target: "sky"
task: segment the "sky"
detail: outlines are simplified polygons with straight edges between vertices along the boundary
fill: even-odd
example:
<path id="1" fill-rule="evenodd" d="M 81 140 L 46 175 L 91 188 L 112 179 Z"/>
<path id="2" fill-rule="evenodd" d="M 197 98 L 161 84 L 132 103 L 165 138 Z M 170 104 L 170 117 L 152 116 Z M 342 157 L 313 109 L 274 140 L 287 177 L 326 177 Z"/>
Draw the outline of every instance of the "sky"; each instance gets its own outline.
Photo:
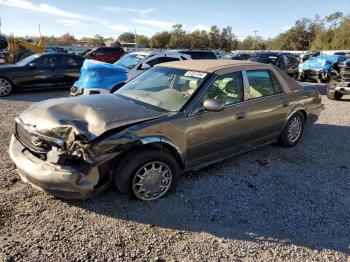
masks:
<path id="1" fill-rule="evenodd" d="M 258 30 L 257 35 L 267 38 L 275 36 L 291 27 L 297 19 L 304 17 L 313 17 L 317 14 L 323 17 L 337 11 L 350 15 L 350 0 L 294 0 L 290 1 L 280 0 L 248 0 L 244 1 L 216 0 L 206 0 L 202 1 L 196 0 L 177 0 L 173 1 L 159 0 L 136 0 L 130 1 L 108 0 L 62 0 L 58 1 L 48 0 L 0 0 L 1 32 L 7 34 L 12 33 L 17 36 L 39 36 L 38 24 L 40 24 L 41 34 L 60 36 L 67 32 L 74 34 L 78 39 L 84 36 L 93 37 L 96 33 L 106 37 L 116 37 L 123 32 L 130 31 L 150 36 L 159 31 L 170 30 L 173 24 L 179 23 L 183 24 L 186 31 L 193 31 L 197 29 L 209 29 L 212 24 L 221 27 L 231 26 L 235 35 L 240 39 L 244 39 L 247 35 L 254 35 L 254 31 Z"/>

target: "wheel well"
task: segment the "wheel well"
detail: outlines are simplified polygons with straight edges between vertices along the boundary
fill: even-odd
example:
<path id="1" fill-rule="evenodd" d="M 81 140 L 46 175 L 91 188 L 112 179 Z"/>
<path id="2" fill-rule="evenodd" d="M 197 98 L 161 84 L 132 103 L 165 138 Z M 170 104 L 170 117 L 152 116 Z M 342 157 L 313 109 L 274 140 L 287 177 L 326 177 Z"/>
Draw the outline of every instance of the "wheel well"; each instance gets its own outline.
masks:
<path id="1" fill-rule="evenodd" d="M 12 91 L 11 92 L 17 91 L 16 90 L 17 88 L 13 81 L 7 77 L 1 76 L 0 74 L 0 78 L 7 79 L 5 80 L 9 81 L 12 87 Z"/>
<path id="2" fill-rule="evenodd" d="M 11 84 L 13 88 L 14 86 L 14 82 L 13 84 L 12 80 L 7 77 L 3 76 L 0 75 L 0 79 L 1 78 L 8 80 Z"/>
<path id="3" fill-rule="evenodd" d="M 307 112 L 304 110 L 300 110 L 297 112 L 301 112 L 304 118 L 304 121 L 308 120 L 307 119 Z"/>
<path id="4" fill-rule="evenodd" d="M 184 161 L 183 159 L 177 150 L 172 146 L 166 143 L 162 142 L 156 142 L 154 143 L 144 144 L 140 144 L 132 147 L 121 154 L 117 157 L 116 161 L 116 165 L 127 155 L 133 152 L 138 151 L 161 150 L 164 150 L 169 152 L 175 159 L 179 165 L 180 169 L 184 169 Z"/>

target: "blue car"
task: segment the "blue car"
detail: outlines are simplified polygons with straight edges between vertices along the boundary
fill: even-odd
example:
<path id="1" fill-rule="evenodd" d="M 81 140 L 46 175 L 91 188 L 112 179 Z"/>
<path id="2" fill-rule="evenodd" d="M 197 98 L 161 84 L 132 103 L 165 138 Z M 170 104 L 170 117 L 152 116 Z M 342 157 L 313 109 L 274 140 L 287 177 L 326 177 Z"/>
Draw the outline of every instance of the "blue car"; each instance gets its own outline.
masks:
<path id="1" fill-rule="evenodd" d="M 128 71 L 126 68 L 103 62 L 89 59 L 84 61 L 81 71 L 80 77 L 78 81 L 76 81 L 71 89 L 71 96 L 86 95 L 98 94 L 105 93 L 112 93 L 119 89 L 127 80 L 127 75 Z"/>
<path id="2" fill-rule="evenodd" d="M 331 78 L 331 72 L 333 68 L 334 64 L 345 61 L 346 57 L 345 56 L 337 55 L 319 55 L 321 56 L 314 57 L 307 60 L 303 63 L 299 64 L 298 70 L 299 72 L 299 78 L 303 81 L 310 79 L 316 80 L 319 82 L 329 82 Z"/>

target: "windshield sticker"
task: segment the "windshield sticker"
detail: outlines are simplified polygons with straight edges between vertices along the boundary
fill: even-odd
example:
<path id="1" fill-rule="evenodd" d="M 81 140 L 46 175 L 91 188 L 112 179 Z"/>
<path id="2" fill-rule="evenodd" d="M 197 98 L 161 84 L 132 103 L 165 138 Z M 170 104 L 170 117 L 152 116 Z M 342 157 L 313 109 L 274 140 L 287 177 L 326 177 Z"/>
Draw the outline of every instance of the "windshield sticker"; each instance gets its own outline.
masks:
<path id="1" fill-rule="evenodd" d="M 207 74 L 202 72 L 190 71 L 188 71 L 183 75 L 186 76 L 200 78 L 204 78 Z"/>

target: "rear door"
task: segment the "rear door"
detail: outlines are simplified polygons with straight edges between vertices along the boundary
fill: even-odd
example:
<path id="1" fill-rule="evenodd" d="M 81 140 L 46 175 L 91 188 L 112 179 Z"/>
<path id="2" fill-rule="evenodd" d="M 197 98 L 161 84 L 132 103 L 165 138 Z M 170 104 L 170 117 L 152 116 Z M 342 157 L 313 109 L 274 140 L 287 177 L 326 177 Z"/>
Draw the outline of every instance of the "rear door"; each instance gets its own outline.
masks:
<path id="1" fill-rule="evenodd" d="M 56 72 L 56 84 L 59 86 L 71 86 L 75 81 L 79 79 L 81 66 L 82 66 L 84 59 L 81 57 L 73 55 L 60 55 L 58 56 L 57 57 L 57 67 L 55 68 Z"/>
<path id="2" fill-rule="evenodd" d="M 278 136 L 281 131 L 289 110 L 289 104 L 281 85 L 272 71 L 267 69 L 259 69 L 255 70 L 248 70 L 244 72 L 248 86 L 248 94 L 249 96 L 247 104 L 249 104 L 249 110 L 247 117 L 251 130 L 251 134 L 256 138 L 256 142 L 259 144 L 265 141 L 268 141 Z"/>

